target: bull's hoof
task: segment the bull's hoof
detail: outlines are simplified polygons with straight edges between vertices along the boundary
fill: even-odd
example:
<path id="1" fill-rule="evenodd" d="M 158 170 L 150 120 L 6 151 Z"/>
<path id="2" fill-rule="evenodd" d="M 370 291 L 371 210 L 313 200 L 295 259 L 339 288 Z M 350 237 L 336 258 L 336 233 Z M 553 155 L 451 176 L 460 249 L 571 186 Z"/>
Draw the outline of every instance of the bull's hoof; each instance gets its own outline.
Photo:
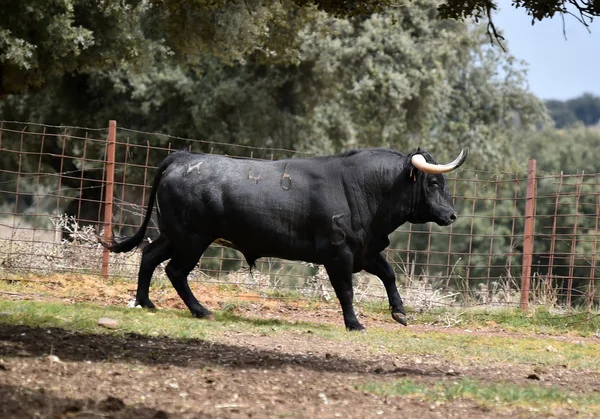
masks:
<path id="1" fill-rule="evenodd" d="M 366 333 L 366 328 L 360 324 L 356 324 L 358 325 L 354 325 L 346 326 L 346 330 L 350 332 L 357 332 Z"/>
<path id="2" fill-rule="evenodd" d="M 156 306 L 149 300 L 147 300 L 147 301 L 141 304 L 140 305 L 144 308 L 151 310 L 156 310 Z"/>
<path id="3" fill-rule="evenodd" d="M 193 316 L 196 318 L 204 320 L 211 320 L 209 321 L 215 320 L 215 319 L 214 315 L 210 312 L 199 312 L 197 313 L 193 313 Z"/>
<path id="4" fill-rule="evenodd" d="M 151 310 L 155 310 L 156 306 L 148 299 L 149 300 L 142 301 L 135 299 L 136 300 L 131 300 L 128 305 L 128 307 L 133 308 L 143 308 Z"/>
<path id="5" fill-rule="evenodd" d="M 392 318 L 399 323 L 405 326 L 407 326 L 407 324 L 406 315 L 402 313 L 398 312 L 392 312 Z"/>

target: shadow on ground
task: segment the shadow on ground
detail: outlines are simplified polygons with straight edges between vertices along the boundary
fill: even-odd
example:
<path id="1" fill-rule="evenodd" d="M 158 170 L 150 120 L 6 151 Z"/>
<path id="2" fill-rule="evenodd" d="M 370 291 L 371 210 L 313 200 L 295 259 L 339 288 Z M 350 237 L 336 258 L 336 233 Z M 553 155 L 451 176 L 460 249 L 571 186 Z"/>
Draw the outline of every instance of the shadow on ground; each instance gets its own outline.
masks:
<path id="1" fill-rule="evenodd" d="M 76 400 L 57 396 L 43 389 L 33 390 L 22 387 L 18 387 L 0 384 L 0 414 L 5 418 L 15 419 L 36 417 L 51 418 L 63 418 L 67 417 L 88 418 L 108 417 L 116 419 L 165 419 L 169 417 L 166 412 L 146 407 L 127 406 L 121 399 L 114 397 L 109 397 L 99 402 L 90 399 L 86 400 Z"/>
<path id="2" fill-rule="evenodd" d="M 172 366 L 198 368 L 219 367 L 238 369 L 259 368 L 284 368 L 288 366 L 297 366 L 319 372 L 365 373 L 370 372 L 380 374 L 400 372 L 404 375 L 432 375 L 420 369 L 402 368 L 402 371 L 382 370 L 374 360 L 364 360 L 333 355 L 313 354 L 295 354 L 282 351 L 236 345 L 198 339 L 178 339 L 166 337 L 151 337 L 133 333 L 122 335 L 84 333 L 52 327 L 33 327 L 21 325 L 0 324 L 0 357 L 44 357 L 55 353 L 62 361 L 79 362 L 89 361 L 96 362 L 124 362 L 139 363 L 149 366 Z"/>

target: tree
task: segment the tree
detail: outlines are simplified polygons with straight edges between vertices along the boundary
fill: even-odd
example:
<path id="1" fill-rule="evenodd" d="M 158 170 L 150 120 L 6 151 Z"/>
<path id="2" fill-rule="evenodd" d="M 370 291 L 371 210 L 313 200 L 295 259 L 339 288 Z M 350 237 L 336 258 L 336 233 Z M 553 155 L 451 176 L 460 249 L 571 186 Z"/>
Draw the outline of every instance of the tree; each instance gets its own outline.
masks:
<path id="1" fill-rule="evenodd" d="M 151 59 L 143 69 L 126 63 L 111 68 L 53 78 L 53 84 L 36 93 L 8 96 L 0 106 L 4 119 L 103 128 L 116 114 L 120 127 L 230 144 L 285 148 L 320 154 L 367 146 L 390 146 L 407 152 L 421 146 L 429 148 L 440 161 L 453 158 L 460 147 L 471 146 L 470 166 L 508 168 L 514 162 L 504 156 L 513 156 L 514 132 L 534 126 L 545 117 L 543 104 L 528 92 L 523 81 L 523 71 L 509 54 L 489 46 L 484 27 L 463 22 L 437 20 L 435 0 L 417 0 L 409 8 L 348 19 L 336 18 L 320 12 L 294 36 L 298 45 L 297 63 L 267 61 L 262 50 L 229 64 L 208 52 L 197 55 L 194 62 L 180 60 L 175 57 Z M 90 173 L 84 191 L 97 196 L 75 197 L 68 206 L 79 218 L 92 219 L 102 211 L 99 207 L 89 209 L 91 215 L 78 214 L 79 202 L 102 202 L 101 192 Z M 153 146 L 180 148 L 185 144 L 172 138 L 152 136 Z M 67 153 L 78 167 L 83 151 L 69 142 Z M 146 144 L 147 136 L 127 133 L 130 144 Z M 17 167 L 17 161 L 7 162 L 18 153 L 0 155 L 3 167 Z M 145 153 L 131 152 L 129 163 L 145 164 Z M 143 182 L 143 172 L 129 169 L 127 180 Z M 235 149 L 216 144 L 213 152 L 235 154 Z M 60 145 L 49 139 L 45 146 L 48 151 Z M 140 194 L 126 199 L 144 205 Z M 87 157 L 104 150 L 87 148 Z M 163 155 L 151 155 L 151 162 L 157 162 Z M 282 19 L 297 8 L 281 12 Z M 271 158 L 256 151 L 254 157 Z M 8 138 L 3 138 L 3 147 L 9 147 Z M 38 161 L 31 161 L 34 172 Z M 500 65 L 502 77 L 496 75 Z M 290 156 L 279 153 L 275 158 Z M 208 145 L 201 151 L 211 151 Z"/>
<path id="2" fill-rule="evenodd" d="M 600 97 L 587 93 L 586 93 L 581 96 L 567 101 L 567 105 L 574 113 L 578 120 L 582 121 L 584 125 L 588 126 L 600 123 Z"/>
<path id="3" fill-rule="evenodd" d="M 49 79 L 67 74 L 85 73 L 93 69 L 117 68 L 123 61 L 144 65 L 149 57 L 155 54 L 163 55 L 169 52 L 159 39 L 154 41 L 147 38 L 142 30 L 141 20 L 147 7 L 143 2 L 136 0 L 120 2 L 101 2 L 86 0 L 72 0 L 56 1 L 34 0 L 25 5 L 19 0 L 1 0 L 0 5 L 2 12 L 2 22 L 0 26 L 0 97 L 10 93 L 17 94 L 39 89 L 45 85 Z"/>
<path id="4" fill-rule="evenodd" d="M 434 149 L 438 159 L 451 159 L 455 150 L 469 145 L 472 149 L 471 165 L 509 167 L 511 163 L 505 156 L 510 156 L 511 134 L 517 130 L 534 128 L 536 124 L 546 122 L 546 112 L 542 103 L 527 90 L 523 70 L 512 56 L 488 45 L 483 27 L 436 19 L 436 1 L 413 1 L 413 8 L 359 19 L 347 20 L 328 17 L 325 21 L 311 24 L 302 33 L 301 61 L 312 69 L 306 76 L 309 81 L 296 86 L 296 101 L 306 100 L 305 108 L 312 110 L 305 118 L 303 128 L 304 147 L 310 150 L 323 150 L 324 146 L 330 150 L 337 151 L 357 146 L 390 146 L 403 150 L 413 149 L 419 145 Z"/>
<path id="5" fill-rule="evenodd" d="M 245 1 L 241 0 L 212 2 L 194 1 L 179 2 L 151 0 L 126 0 L 118 2 L 107 2 L 88 0 L 63 0 L 59 1 L 35 0 L 24 6 L 21 0 L 0 0 L 3 20 L 0 24 L 0 98 L 6 95 L 38 90 L 51 81 L 66 75 L 77 76 L 95 71 L 116 70 L 125 65 L 133 70 L 143 69 L 155 60 L 162 60 L 170 56 L 184 63 L 199 63 L 199 58 L 206 54 L 217 56 L 227 63 L 242 61 L 248 55 L 262 52 L 263 58 L 273 61 L 294 60 L 294 36 L 300 23 L 315 11 L 309 8 L 301 9 L 289 1 L 255 0 Z"/>
<path id="6" fill-rule="evenodd" d="M 126 64 L 117 69 L 91 71 L 81 75 L 64 77 L 39 94 L 7 99 L 2 110 L 9 119 L 47 121 L 58 125 L 104 126 L 107 120 L 119 114 L 119 125 L 134 129 L 167 132 L 171 135 L 219 142 L 285 148 L 313 152 L 335 152 L 358 146 L 390 146 L 403 150 L 413 149 L 420 145 L 434 149 L 439 159 L 450 158 L 459 147 L 472 146 L 474 164 L 508 164 L 504 156 L 510 153 L 512 131 L 533 126 L 545 117 L 544 105 L 526 90 L 523 71 L 510 55 L 487 45 L 484 27 L 460 22 L 437 20 L 435 0 L 417 0 L 408 8 L 349 19 L 335 18 L 321 12 L 297 32 L 298 63 L 265 62 L 263 51 L 257 51 L 244 60 L 229 64 L 210 54 L 202 54 L 196 63 L 182 63 L 175 58 L 156 60 L 142 71 Z M 291 6 L 278 17 L 284 19 L 297 8 Z"/>
<path id="7" fill-rule="evenodd" d="M 554 122 L 556 128 L 562 128 L 567 127 L 573 124 L 577 121 L 577 117 L 573 111 L 569 108 L 565 102 L 557 100 L 547 100 L 545 104 Z"/>
<path id="8" fill-rule="evenodd" d="M 401 14 L 410 9 L 410 4 L 399 6 L 391 0 L 361 0 L 349 2 L 344 0 L 193 0 L 127 0 L 116 2 L 85 0 L 32 0 L 25 7 L 21 0 L 0 0 L 2 19 L 0 23 L 0 98 L 8 94 L 19 94 L 44 87 L 52 78 L 68 74 L 74 75 L 101 70 L 115 70 L 124 64 L 143 69 L 155 57 L 172 55 L 179 61 L 198 63 L 203 54 L 211 54 L 228 63 L 245 60 L 249 55 L 259 56 L 265 62 L 298 63 L 297 29 L 315 18 L 317 8 L 334 17 L 369 16 L 387 11 L 389 7 L 396 8 Z M 551 18 L 557 14 L 570 13 L 569 6 L 578 13 L 583 24 L 600 13 L 600 5 L 592 0 L 553 0 L 542 2 L 526 0 L 513 0 L 513 6 L 524 8 L 532 17 L 532 21 Z M 438 18 L 459 20 L 473 18 L 488 20 L 488 31 L 498 36 L 492 18 L 498 2 L 491 0 L 446 0 L 436 4 Z"/>
<path id="9" fill-rule="evenodd" d="M 566 101 L 550 100 L 546 101 L 546 105 L 555 124 L 556 128 L 563 128 L 572 125 L 578 121 L 587 126 L 591 126 L 596 124 L 600 124 L 600 97 L 594 95 L 590 93 L 584 93 L 583 95 Z"/>

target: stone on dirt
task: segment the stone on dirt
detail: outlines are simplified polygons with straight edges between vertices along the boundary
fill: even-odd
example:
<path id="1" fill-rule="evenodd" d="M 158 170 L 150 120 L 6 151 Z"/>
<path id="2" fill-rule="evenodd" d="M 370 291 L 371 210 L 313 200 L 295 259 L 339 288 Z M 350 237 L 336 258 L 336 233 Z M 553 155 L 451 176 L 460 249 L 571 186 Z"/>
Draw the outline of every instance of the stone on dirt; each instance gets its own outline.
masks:
<path id="1" fill-rule="evenodd" d="M 104 327 L 106 328 L 115 329 L 118 327 L 118 323 L 116 320 L 108 318 L 100 318 L 98 321 L 98 326 Z"/>
<path id="2" fill-rule="evenodd" d="M 54 355 L 49 355 L 45 358 L 52 363 L 62 363 L 62 362 L 58 356 Z"/>

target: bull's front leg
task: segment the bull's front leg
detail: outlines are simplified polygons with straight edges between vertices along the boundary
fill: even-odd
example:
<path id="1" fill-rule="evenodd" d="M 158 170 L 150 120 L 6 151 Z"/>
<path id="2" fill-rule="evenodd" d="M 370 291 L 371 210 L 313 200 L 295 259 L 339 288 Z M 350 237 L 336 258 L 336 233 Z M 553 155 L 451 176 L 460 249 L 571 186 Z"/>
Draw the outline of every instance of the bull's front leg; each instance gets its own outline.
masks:
<path id="1" fill-rule="evenodd" d="M 358 321 L 353 306 L 352 268 L 352 262 L 351 255 L 347 257 L 337 258 L 333 261 L 326 264 L 325 265 L 330 281 L 336 293 L 342 309 L 345 326 L 348 331 L 366 331 L 365 327 Z"/>
<path id="2" fill-rule="evenodd" d="M 407 325 L 406 314 L 403 303 L 397 288 L 395 275 L 392 268 L 381 253 L 369 260 L 368 260 L 364 270 L 380 278 L 386 290 L 392 314 L 393 319 L 405 326 Z"/>

